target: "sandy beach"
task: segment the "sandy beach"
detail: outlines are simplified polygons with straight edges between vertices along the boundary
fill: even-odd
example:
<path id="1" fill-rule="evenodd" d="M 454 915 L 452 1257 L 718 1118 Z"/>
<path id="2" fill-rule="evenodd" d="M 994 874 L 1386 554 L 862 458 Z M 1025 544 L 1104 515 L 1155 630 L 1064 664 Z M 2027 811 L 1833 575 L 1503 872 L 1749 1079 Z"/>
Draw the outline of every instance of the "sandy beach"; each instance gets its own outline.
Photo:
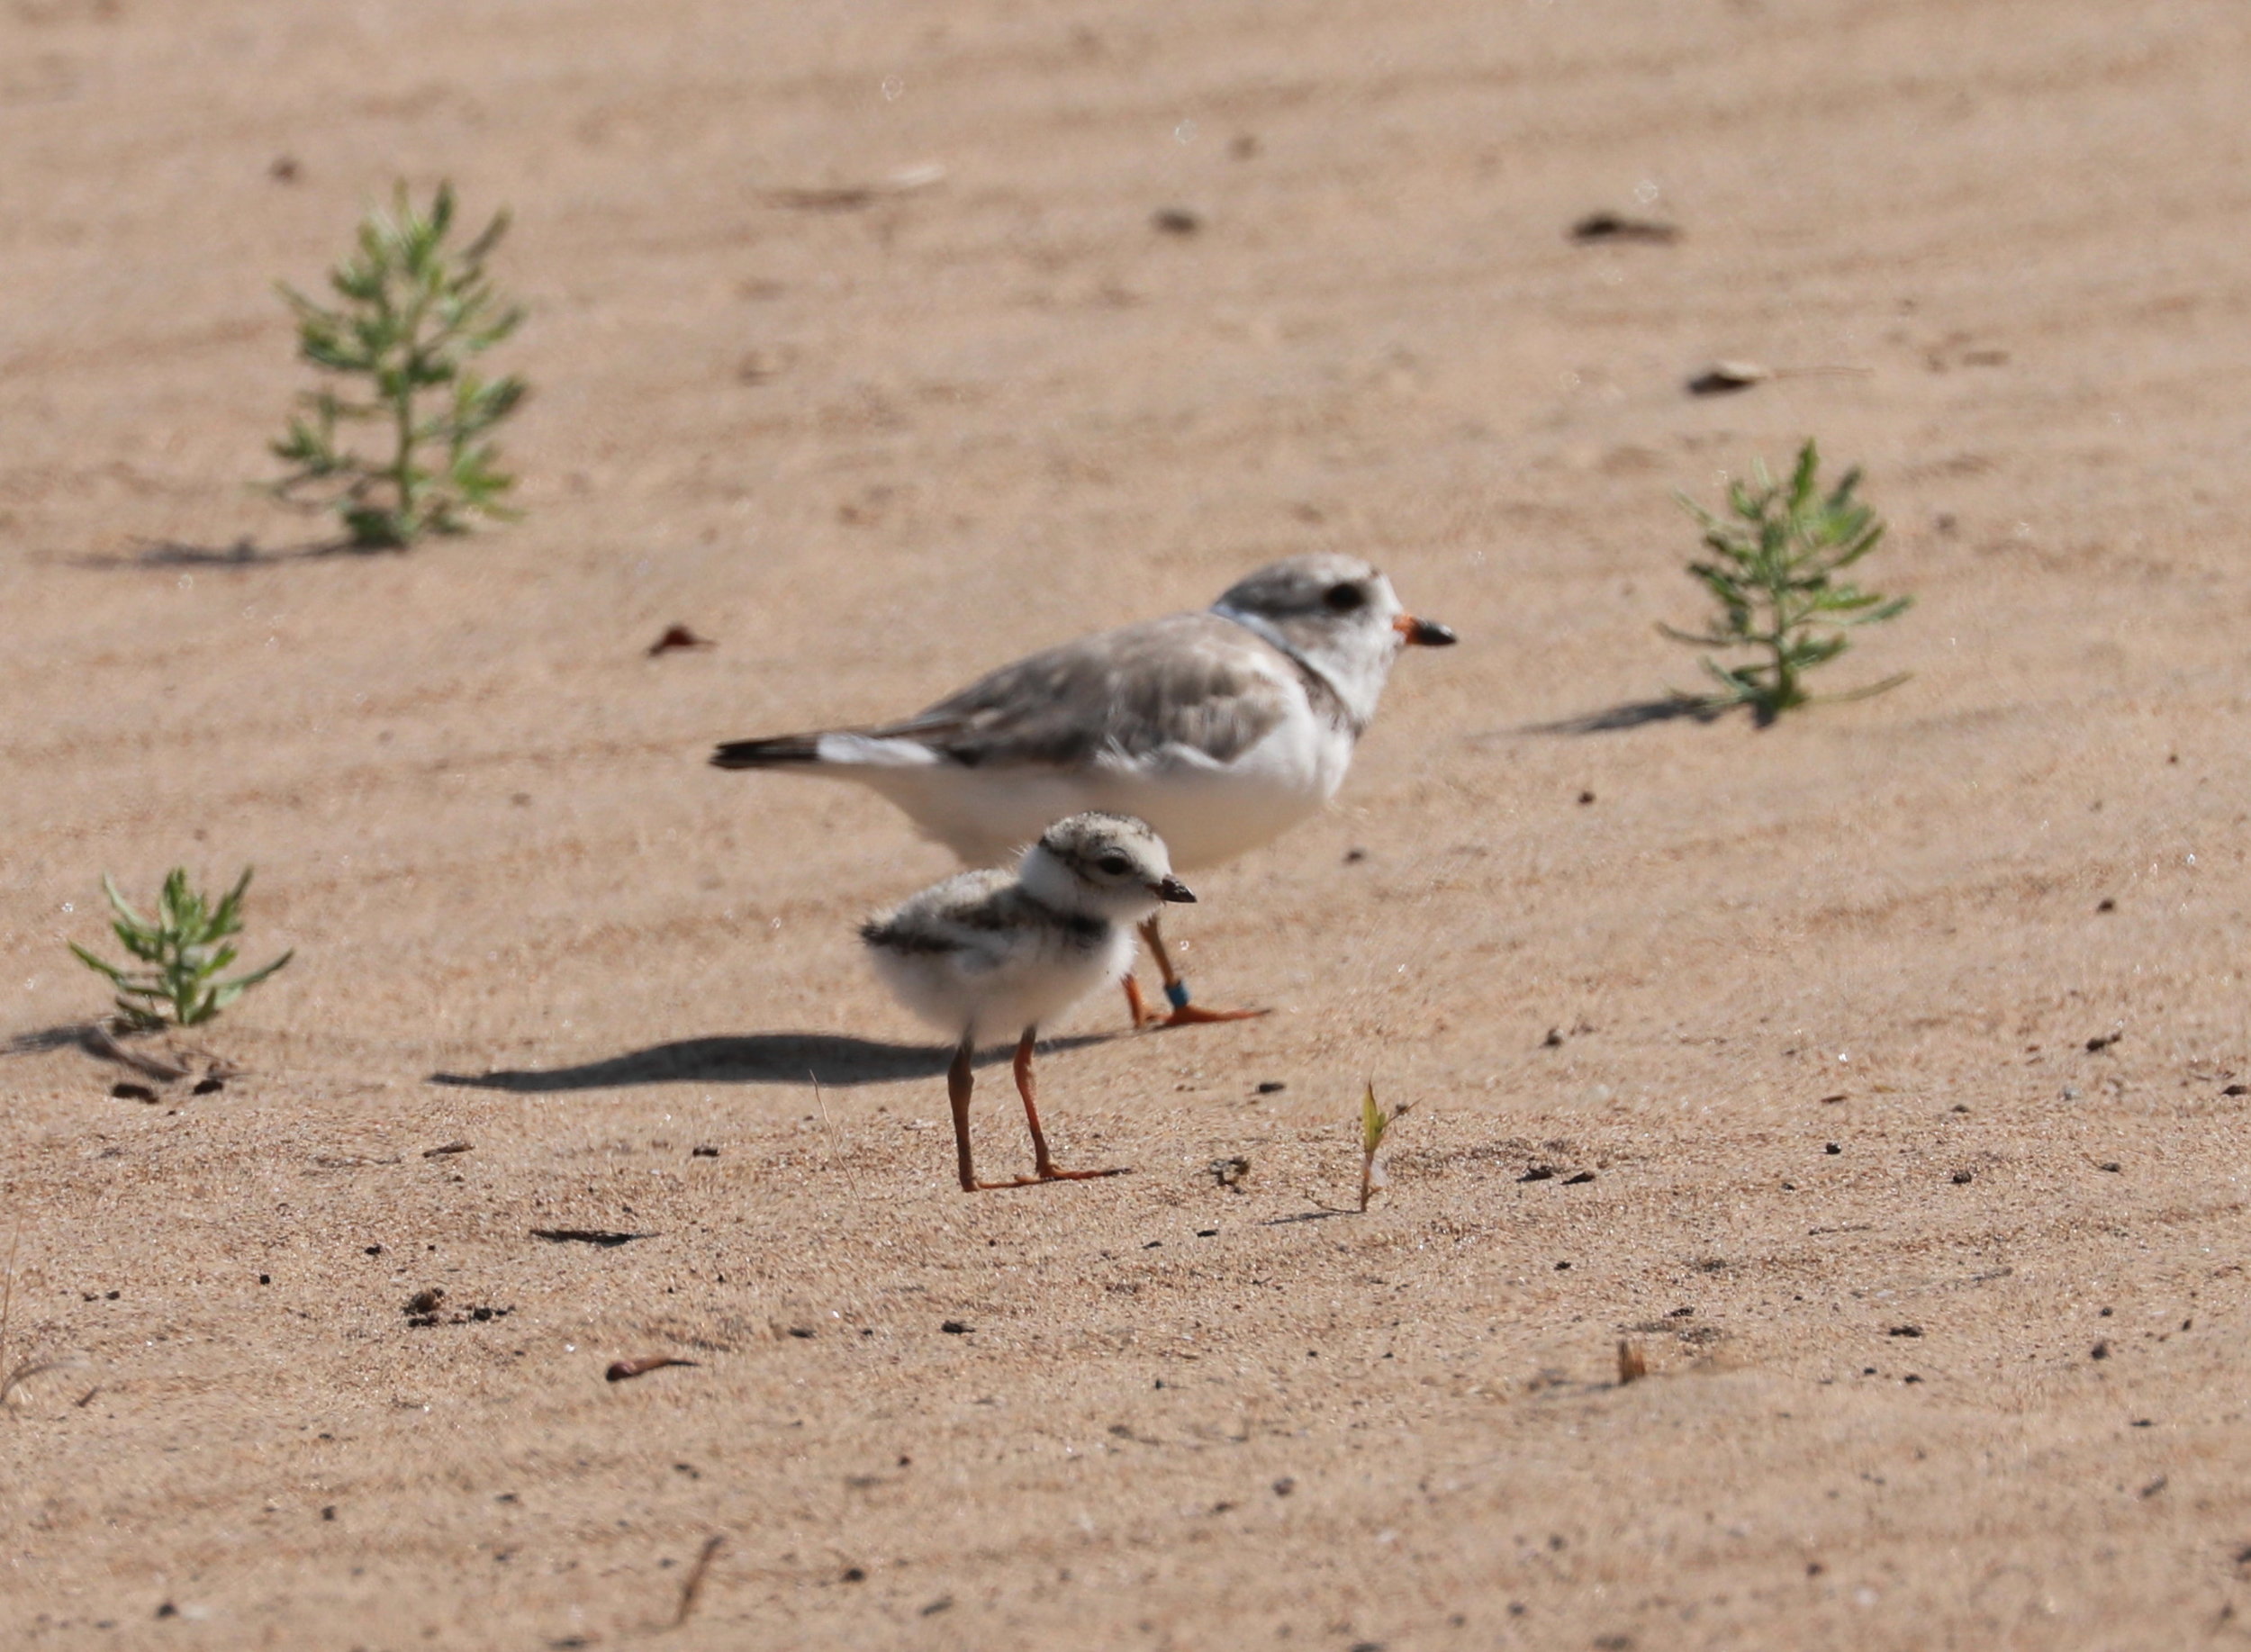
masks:
<path id="1" fill-rule="evenodd" d="M 0 45 L 0 1168 L 14 1264 L 0 1377 L 37 1363 L 0 1416 L 0 1638 L 23 1647 L 1592 1648 L 2115 1648 L 2227 1645 L 2251 1631 L 2250 1295 L 2246 447 L 2251 447 L 2251 13 L 2217 0 L 1687 0 L 1196 8 L 464 5 L 8 0 Z M 1218 871 L 1171 924 L 1201 999 L 1271 1007 L 1256 1022 L 1135 1034 L 1108 993 L 1048 1029 L 1041 1104 L 1060 1157 L 1134 1166 L 1117 1179 L 967 1197 L 954 1187 L 942 1052 L 872 979 L 854 926 L 954 864 L 861 790 L 707 766 L 713 742 L 901 714 L 1032 648 L 1211 600 L 1263 562 L 1324 547 L 1365 555 L 1461 645 L 1406 656 L 1331 809 Z M 493 273 L 532 313 L 493 362 L 534 385 L 502 438 L 522 520 L 399 554 L 353 555 L 257 490 L 305 370 L 276 281 L 312 287 L 397 179 L 513 217 Z M 1822 673 L 1823 689 L 1910 680 L 1770 727 L 1656 714 L 1698 664 L 1656 627 L 1701 622 L 1693 500 L 1813 438 L 1891 525 L 1867 579 L 1917 602 Z M 230 1077 L 157 1084 L 81 1045 L 108 995 L 65 945 L 104 943 L 102 874 L 146 897 L 174 864 L 221 887 L 251 864 L 247 960 L 295 959 L 194 1039 Z M 1386 1195 L 1353 1214 L 1359 1103 L 1370 1081 L 1399 1121 Z M 980 1072 L 980 1163 L 1029 1160 L 999 1056 Z M 1669 225 L 1672 239 L 1571 235 L 1596 212 Z M 1772 373 L 1733 394 L 1686 386 L 1733 359 Z M 675 623 L 715 645 L 650 655 Z"/>

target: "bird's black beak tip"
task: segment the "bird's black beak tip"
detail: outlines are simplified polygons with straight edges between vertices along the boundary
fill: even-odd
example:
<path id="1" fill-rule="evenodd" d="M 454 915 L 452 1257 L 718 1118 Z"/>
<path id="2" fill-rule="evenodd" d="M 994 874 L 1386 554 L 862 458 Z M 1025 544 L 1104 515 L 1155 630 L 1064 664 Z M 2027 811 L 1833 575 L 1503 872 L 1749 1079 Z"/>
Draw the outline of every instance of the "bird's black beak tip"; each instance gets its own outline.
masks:
<path id="1" fill-rule="evenodd" d="M 1155 887 L 1155 891 L 1164 901 L 1194 904 L 1198 897 L 1176 876 L 1168 876 Z"/>
<path id="2" fill-rule="evenodd" d="M 1416 619 L 1407 639 L 1411 645 L 1429 646 L 1452 645 L 1458 642 L 1458 636 L 1451 627 L 1436 622 Z"/>

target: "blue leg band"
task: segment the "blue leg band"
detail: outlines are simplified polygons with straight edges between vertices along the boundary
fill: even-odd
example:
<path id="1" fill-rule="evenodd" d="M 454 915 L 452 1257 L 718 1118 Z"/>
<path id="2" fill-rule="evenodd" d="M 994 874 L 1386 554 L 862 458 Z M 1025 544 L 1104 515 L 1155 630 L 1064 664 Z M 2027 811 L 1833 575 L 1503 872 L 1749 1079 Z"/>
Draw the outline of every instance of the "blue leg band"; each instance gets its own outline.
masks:
<path id="1" fill-rule="evenodd" d="M 1165 997 L 1175 1010 L 1186 1009 L 1189 1002 L 1189 991 L 1184 980 L 1177 980 L 1166 985 L 1164 988 Z"/>

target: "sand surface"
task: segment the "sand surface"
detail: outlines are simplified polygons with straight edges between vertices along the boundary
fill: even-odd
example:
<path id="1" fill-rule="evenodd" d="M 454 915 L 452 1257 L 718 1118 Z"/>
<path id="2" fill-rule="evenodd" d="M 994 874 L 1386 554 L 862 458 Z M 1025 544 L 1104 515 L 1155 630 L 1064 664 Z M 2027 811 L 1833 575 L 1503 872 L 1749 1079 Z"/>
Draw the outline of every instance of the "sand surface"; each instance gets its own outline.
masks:
<path id="1" fill-rule="evenodd" d="M 0 1169 L 17 1256 L 5 1362 L 48 1360 L 0 1421 L 0 1638 L 17 1647 L 2121 1647 L 2228 1644 L 2251 1629 L 2247 1242 L 2246 463 L 2251 442 L 2251 15 L 2238 0 L 1715 0 L 1125 7 L 12 1 L 0 8 Z M 903 711 L 1034 645 L 1209 599 L 1252 565 L 1320 546 L 1366 553 L 1462 645 L 1406 659 L 1333 810 L 1223 871 L 1176 925 L 1202 998 L 1274 1007 L 1258 1023 L 1131 1037 L 1108 994 L 1059 1025 L 1042 1068 L 1059 1153 L 1132 1177 L 972 1199 L 952 1187 L 940 1058 L 869 977 L 852 925 L 950 865 L 872 796 L 703 765 L 710 741 Z M 272 282 L 317 283 L 362 204 L 401 176 L 516 213 L 496 271 L 536 311 L 502 358 L 538 387 L 507 438 L 526 519 L 399 557 L 307 555 L 323 531 L 250 492 L 303 374 Z M 1677 505 L 1813 434 L 1894 525 L 1870 576 L 1919 602 L 1828 673 L 1906 686 L 1775 727 L 1618 715 L 1696 675 L 1653 625 L 1701 616 Z M 215 881 L 254 862 L 251 956 L 297 955 L 202 1040 L 246 1070 L 217 1093 L 113 1097 L 123 1072 L 61 1039 L 104 1002 L 62 943 L 102 939 L 101 872 L 143 894 L 178 862 Z M 1388 1197 L 1351 1216 L 1357 1097 L 1370 1076 L 1401 1122 Z M 985 1070 L 979 1139 L 995 1169 L 1026 1154 L 1001 1068 Z M 1598 208 L 1674 222 L 1674 243 L 1572 244 L 1568 227 Z M 1734 396 L 1690 397 L 1686 379 L 1735 357 L 1784 375 Z M 664 1352 L 699 1363 L 607 1384 L 612 1360 Z M 612 1248 L 533 1238 L 535 1227 L 641 1233 Z M 675 621 L 718 645 L 649 658 Z M 683 1578 L 723 1539 L 679 1629 Z"/>

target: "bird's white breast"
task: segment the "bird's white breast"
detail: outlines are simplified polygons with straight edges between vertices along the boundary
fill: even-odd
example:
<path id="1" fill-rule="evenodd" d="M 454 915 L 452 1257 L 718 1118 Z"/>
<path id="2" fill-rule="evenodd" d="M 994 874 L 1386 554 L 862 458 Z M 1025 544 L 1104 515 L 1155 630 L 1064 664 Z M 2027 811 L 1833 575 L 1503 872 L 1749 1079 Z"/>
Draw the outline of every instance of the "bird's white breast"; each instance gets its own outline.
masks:
<path id="1" fill-rule="evenodd" d="M 1115 925 L 1098 946 L 1070 943 L 1058 934 L 1032 928 L 995 933 L 986 937 L 986 946 L 942 954 L 872 949 L 878 974 L 907 1008 L 952 1038 L 969 1031 L 979 1043 L 1012 1038 L 1051 1019 L 1098 988 L 1118 981 L 1131 964 L 1135 942 L 1131 929 Z"/>

